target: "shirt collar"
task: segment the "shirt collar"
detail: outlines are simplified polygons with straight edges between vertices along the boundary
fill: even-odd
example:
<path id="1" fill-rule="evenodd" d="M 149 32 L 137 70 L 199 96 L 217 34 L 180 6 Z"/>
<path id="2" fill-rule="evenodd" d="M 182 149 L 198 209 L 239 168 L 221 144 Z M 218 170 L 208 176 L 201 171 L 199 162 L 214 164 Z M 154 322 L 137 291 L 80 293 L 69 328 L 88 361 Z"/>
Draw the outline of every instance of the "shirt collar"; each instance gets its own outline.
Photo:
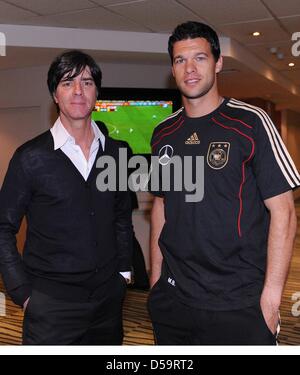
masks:
<path id="1" fill-rule="evenodd" d="M 75 144 L 75 139 L 69 133 L 63 125 L 59 116 L 58 118 L 51 129 L 50 130 L 53 137 L 54 143 L 54 150 L 56 150 L 62 148 L 67 142 L 71 142 Z M 94 142 L 98 142 L 100 140 L 102 147 L 103 151 L 104 150 L 105 142 L 105 137 L 98 127 L 94 121 L 91 121 L 91 125 L 93 129 L 95 135 Z"/>
<path id="2" fill-rule="evenodd" d="M 92 120 L 91 123 L 91 125 L 93 129 L 95 137 L 94 141 L 96 141 L 100 140 L 102 147 L 102 148 L 104 152 L 105 142 L 105 137 L 103 133 L 100 130 L 96 123 Z"/>

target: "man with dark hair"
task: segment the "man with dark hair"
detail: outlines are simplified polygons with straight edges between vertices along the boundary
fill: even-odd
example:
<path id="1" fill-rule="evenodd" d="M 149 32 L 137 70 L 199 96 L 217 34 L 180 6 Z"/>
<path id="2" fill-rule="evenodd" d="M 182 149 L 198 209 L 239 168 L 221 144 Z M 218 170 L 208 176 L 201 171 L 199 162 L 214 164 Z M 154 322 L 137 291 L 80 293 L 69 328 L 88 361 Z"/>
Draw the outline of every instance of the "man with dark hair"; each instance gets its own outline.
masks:
<path id="1" fill-rule="evenodd" d="M 209 26 L 205 24 L 197 22 L 187 22 L 180 25 L 174 30 L 173 34 L 169 37 L 168 44 L 168 51 L 171 61 L 172 66 L 173 64 L 173 59 L 174 55 L 173 54 L 174 44 L 179 41 L 189 39 L 202 38 L 206 39 L 210 46 L 211 52 L 216 63 L 219 59 L 221 54 L 219 40 L 217 33 Z"/>
<path id="2" fill-rule="evenodd" d="M 204 194 L 202 200 L 186 201 L 187 188 L 180 191 L 176 189 L 153 191 L 154 199 L 151 217 L 151 289 L 148 306 L 158 344 L 237 345 L 275 345 L 279 326 L 279 307 L 291 257 L 296 227 L 296 218 L 292 190 L 300 186 L 300 176 L 271 120 L 263 110 L 237 100 L 221 97 L 218 91 L 216 76 L 222 70 L 222 59 L 217 34 L 207 25 L 196 22 L 187 22 L 176 27 L 169 40 L 169 52 L 172 62 L 172 72 L 182 96 L 183 108 L 158 125 L 152 136 L 152 152 L 154 156 L 163 157 L 167 151 L 171 161 L 173 156 L 188 157 L 194 160 L 202 156 L 204 172 Z M 167 167 L 165 158 L 161 160 L 160 173 Z M 194 177 L 196 171 L 194 162 L 191 168 Z M 172 181 L 174 172 L 174 167 L 171 173 Z"/>
<path id="3" fill-rule="evenodd" d="M 64 345 L 70 344 L 93 345 L 121 344 L 123 336 L 122 321 L 122 305 L 126 288 L 126 280 L 130 279 L 132 239 L 131 208 L 129 192 L 111 191 L 100 192 L 96 186 L 97 173 L 96 160 L 104 154 L 118 159 L 118 145 L 111 139 L 103 135 L 91 118 L 91 114 L 101 87 L 101 70 L 91 57 L 80 51 L 70 51 L 62 54 L 53 61 L 48 73 L 48 88 L 59 111 L 59 117 L 51 129 L 18 148 L 10 163 L 0 194 L 0 268 L 6 288 L 14 302 L 24 307 L 23 344 Z M 27 222 L 27 235 L 22 257 L 17 251 L 15 236 L 25 215 Z"/>

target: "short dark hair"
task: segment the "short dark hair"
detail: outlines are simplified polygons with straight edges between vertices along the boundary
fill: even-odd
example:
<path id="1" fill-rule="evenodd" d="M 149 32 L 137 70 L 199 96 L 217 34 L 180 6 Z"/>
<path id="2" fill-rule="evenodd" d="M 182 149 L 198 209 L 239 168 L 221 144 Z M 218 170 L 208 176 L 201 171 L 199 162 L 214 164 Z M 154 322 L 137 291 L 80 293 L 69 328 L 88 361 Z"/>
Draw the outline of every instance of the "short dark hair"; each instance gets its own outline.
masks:
<path id="1" fill-rule="evenodd" d="M 218 61 L 220 54 L 220 45 L 218 36 L 216 32 L 209 26 L 203 23 L 198 22 L 194 21 L 188 21 L 177 26 L 174 30 L 172 34 L 169 38 L 168 45 L 168 50 L 171 60 L 172 65 L 173 63 L 173 49 L 174 43 L 183 40 L 199 38 L 203 38 L 207 40 L 210 44 L 212 53 L 214 57 L 215 61 Z"/>
<path id="2" fill-rule="evenodd" d="M 53 96 L 61 79 L 67 74 L 69 78 L 73 78 L 79 75 L 86 67 L 90 67 L 91 74 L 97 88 L 98 95 L 101 88 L 102 73 L 100 68 L 91 56 L 79 50 L 71 50 L 61 54 L 54 59 L 49 68 L 47 82 L 49 91 L 53 99 Z"/>

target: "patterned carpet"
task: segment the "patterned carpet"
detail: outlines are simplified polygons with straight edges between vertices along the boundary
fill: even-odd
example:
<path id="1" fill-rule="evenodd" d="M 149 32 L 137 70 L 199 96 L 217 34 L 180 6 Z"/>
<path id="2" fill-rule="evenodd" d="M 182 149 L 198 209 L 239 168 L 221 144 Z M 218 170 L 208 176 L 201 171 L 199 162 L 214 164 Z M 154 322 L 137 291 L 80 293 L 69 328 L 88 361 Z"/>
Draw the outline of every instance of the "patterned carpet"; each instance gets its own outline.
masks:
<path id="1" fill-rule="evenodd" d="M 124 331 L 125 335 L 124 340 L 124 345 L 154 345 L 154 340 L 152 327 L 148 313 L 146 307 L 146 302 L 148 293 L 143 291 L 133 290 L 128 290 L 127 297 L 125 302 L 123 318 L 124 324 Z"/>
<path id="2" fill-rule="evenodd" d="M 298 220 L 298 228 L 293 257 L 290 271 L 285 290 L 281 307 L 281 317 L 282 323 L 279 338 L 280 345 L 300 345 L 300 201 L 296 204 Z M 124 309 L 124 333 L 125 331 L 124 345 L 153 345 L 154 341 L 151 323 L 146 308 L 147 292 L 130 289 L 127 294 Z M 1 308 L 0 311 L 0 345 L 18 345 L 21 341 L 22 311 L 7 298 L 6 305 L 6 316 L 1 316 Z M 0 285 L 0 291 L 4 291 L 1 283 Z M 291 299 L 295 295 L 296 300 Z M 294 305 L 294 316 L 292 312 Z M 298 292 L 298 297 L 294 294 Z"/>

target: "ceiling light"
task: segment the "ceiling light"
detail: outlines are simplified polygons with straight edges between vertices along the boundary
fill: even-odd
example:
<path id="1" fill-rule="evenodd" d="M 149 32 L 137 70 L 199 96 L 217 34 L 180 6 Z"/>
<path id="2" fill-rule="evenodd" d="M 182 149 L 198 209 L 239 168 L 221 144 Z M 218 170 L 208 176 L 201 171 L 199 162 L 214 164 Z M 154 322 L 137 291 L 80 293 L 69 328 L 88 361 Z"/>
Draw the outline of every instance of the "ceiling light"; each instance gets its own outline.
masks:
<path id="1" fill-rule="evenodd" d="M 253 32 L 252 35 L 255 37 L 262 35 L 259 33 L 261 32 L 255 31 L 257 32 Z"/>
<path id="2" fill-rule="evenodd" d="M 296 65 L 292 62 L 288 64 L 288 66 L 293 67 Z"/>

